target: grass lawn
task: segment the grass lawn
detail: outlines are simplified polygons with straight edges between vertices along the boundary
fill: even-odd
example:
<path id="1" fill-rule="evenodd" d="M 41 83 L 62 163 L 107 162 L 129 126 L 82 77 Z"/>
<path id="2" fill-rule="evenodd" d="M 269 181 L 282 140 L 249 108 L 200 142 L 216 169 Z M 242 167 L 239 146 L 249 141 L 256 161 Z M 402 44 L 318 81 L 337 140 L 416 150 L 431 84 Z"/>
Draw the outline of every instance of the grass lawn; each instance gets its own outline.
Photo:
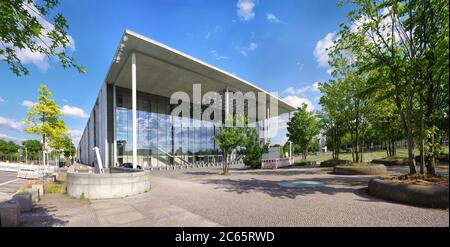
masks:
<path id="1" fill-rule="evenodd" d="M 380 151 L 364 152 L 364 160 L 365 162 L 369 162 L 374 159 L 385 158 L 387 157 L 385 150 Z M 316 155 L 308 155 L 306 161 L 314 161 L 321 162 L 326 160 L 330 160 L 332 157 L 332 152 L 327 152 L 327 153 Z M 407 149 L 398 149 L 397 152 L 396 157 L 403 158 L 407 158 Z M 352 157 L 351 153 L 340 153 L 339 158 L 339 159 L 352 161 Z M 449 147 L 447 146 L 443 148 L 443 153 L 448 154 L 449 154 Z M 295 162 L 298 162 L 303 161 L 300 156 L 296 157 L 295 158 Z M 414 150 L 414 154 L 417 155 L 419 154 L 419 150 L 417 148 Z"/>

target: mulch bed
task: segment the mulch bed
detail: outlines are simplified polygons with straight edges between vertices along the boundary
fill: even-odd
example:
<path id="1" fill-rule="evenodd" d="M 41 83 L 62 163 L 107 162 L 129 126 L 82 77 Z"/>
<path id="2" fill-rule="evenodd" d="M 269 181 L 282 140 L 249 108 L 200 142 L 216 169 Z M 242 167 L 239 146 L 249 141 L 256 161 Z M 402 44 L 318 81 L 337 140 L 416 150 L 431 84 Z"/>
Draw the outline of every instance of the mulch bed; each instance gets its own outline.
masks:
<path id="1" fill-rule="evenodd" d="M 405 174 L 407 175 L 394 176 L 386 179 L 396 182 L 405 184 L 424 185 L 438 185 L 448 187 L 449 185 L 449 181 L 448 177 L 440 176 L 432 176 L 425 174 Z"/>

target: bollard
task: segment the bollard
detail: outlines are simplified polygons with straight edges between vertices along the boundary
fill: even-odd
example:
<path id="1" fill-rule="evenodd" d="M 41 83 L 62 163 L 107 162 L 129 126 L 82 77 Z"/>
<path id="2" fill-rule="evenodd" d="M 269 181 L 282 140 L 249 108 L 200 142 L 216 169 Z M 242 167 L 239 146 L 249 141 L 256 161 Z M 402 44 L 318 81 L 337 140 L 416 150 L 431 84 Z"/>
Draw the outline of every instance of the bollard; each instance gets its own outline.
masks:
<path id="1" fill-rule="evenodd" d="M 18 202 L 14 200 L 10 200 L 10 201 L 1 202 L 0 205 L 0 217 L 1 227 L 16 227 L 19 225 L 20 221 L 20 207 Z"/>
<path id="2" fill-rule="evenodd" d="M 20 212 L 27 212 L 31 211 L 32 207 L 32 195 L 27 192 L 28 193 L 18 194 L 14 195 L 13 198 L 19 205 L 20 209 Z"/>

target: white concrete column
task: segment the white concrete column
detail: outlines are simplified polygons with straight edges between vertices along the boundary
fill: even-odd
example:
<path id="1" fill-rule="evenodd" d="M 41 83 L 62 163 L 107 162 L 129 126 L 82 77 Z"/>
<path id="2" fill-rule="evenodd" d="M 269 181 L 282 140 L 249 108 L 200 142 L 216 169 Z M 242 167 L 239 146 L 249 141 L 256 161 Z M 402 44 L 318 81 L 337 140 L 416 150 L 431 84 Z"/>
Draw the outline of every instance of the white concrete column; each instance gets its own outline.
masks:
<path id="1" fill-rule="evenodd" d="M 105 168 L 110 168 L 109 159 L 109 145 L 107 139 L 105 139 L 105 141 L 104 146 L 105 144 L 104 150 L 105 154 L 104 152 L 105 158 L 104 157 L 105 162 Z"/>
<path id="2" fill-rule="evenodd" d="M 112 149 L 113 155 L 113 162 L 112 167 L 116 167 L 117 163 L 118 165 L 117 154 L 117 126 L 116 121 L 117 123 L 116 116 L 116 87 L 117 86 L 113 85 L 113 151 Z"/>
<path id="3" fill-rule="evenodd" d="M 269 127 L 270 111 L 270 101 L 268 105 L 266 102 L 266 116 L 264 130 L 265 128 L 265 142 L 266 144 L 269 140 Z"/>
<path id="4" fill-rule="evenodd" d="M 137 105 L 137 101 L 136 74 L 136 56 L 134 52 L 131 54 L 132 66 L 132 158 L 133 168 L 137 169 L 137 164 L 138 160 L 137 155 L 137 111 L 136 113 Z"/>
<path id="5" fill-rule="evenodd" d="M 229 91 L 227 86 L 225 93 L 225 110 L 226 116 L 224 117 L 227 117 L 227 114 L 231 113 L 229 111 Z"/>

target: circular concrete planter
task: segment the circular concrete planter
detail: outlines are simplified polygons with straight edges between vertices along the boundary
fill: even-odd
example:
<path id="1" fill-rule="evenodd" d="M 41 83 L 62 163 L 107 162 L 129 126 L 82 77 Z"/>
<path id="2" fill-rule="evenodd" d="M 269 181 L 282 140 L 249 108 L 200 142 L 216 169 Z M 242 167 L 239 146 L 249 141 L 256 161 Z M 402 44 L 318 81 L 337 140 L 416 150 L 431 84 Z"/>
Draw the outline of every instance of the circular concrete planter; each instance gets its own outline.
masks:
<path id="1" fill-rule="evenodd" d="M 320 167 L 334 167 L 338 165 L 343 165 L 350 164 L 351 162 L 347 160 L 325 160 L 327 161 L 320 162 Z"/>
<path id="2" fill-rule="evenodd" d="M 436 185 L 417 185 L 405 184 L 387 180 L 375 179 L 369 180 L 368 189 L 368 193 L 374 196 L 393 201 L 416 206 L 435 208 L 449 208 L 449 191 L 448 187 Z"/>
<path id="3" fill-rule="evenodd" d="M 147 171 L 129 171 L 131 172 L 109 173 L 104 174 L 84 173 L 67 173 L 67 193 L 71 196 L 79 198 L 83 194 L 85 198 L 94 199 L 119 198 L 139 194 L 148 191 L 150 188 L 150 173 Z"/>
<path id="4" fill-rule="evenodd" d="M 302 161 L 294 163 L 294 165 L 299 166 L 313 166 L 317 165 L 317 162 L 315 161 Z"/>
<path id="5" fill-rule="evenodd" d="M 381 164 L 387 166 L 404 166 L 408 165 L 408 159 L 402 158 L 398 158 L 394 159 L 374 159 L 370 162 L 376 164 Z"/>
<path id="6" fill-rule="evenodd" d="M 335 174 L 344 175 L 386 175 L 388 172 L 386 166 L 382 165 L 369 165 L 367 166 L 335 166 L 333 171 Z"/>

